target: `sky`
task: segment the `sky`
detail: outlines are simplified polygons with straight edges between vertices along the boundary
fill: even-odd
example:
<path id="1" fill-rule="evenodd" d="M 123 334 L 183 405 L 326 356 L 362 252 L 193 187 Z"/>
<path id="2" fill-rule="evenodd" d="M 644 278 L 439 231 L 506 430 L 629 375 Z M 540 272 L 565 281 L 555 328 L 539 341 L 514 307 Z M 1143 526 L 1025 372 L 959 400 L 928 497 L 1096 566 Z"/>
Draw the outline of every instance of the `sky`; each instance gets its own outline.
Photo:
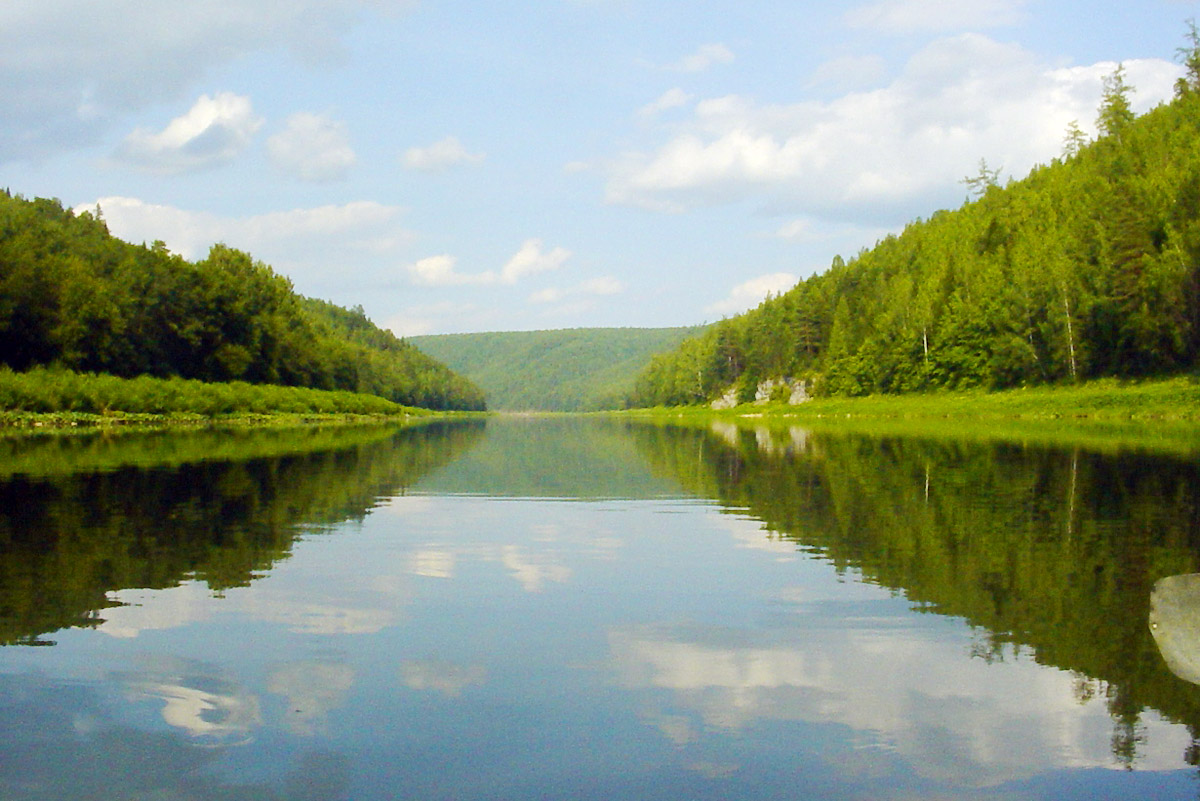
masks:
<path id="1" fill-rule="evenodd" d="M 298 292 L 363 310 L 398 335 L 607 326 L 687 326 L 732 316 L 921 218 L 962 204 L 982 161 L 1007 181 L 1059 156 L 1072 120 L 1091 136 L 1104 78 L 1122 64 L 1139 113 L 1171 98 L 1188 19 L 1200 17 L 1200 0 L 919 0 L 676 2 L 664 0 L 288 0 L 54 0 L 3 0 L 0 4 L 0 185 L 23 197 L 53 197 L 80 211 L 99 208 L 112 234 L 136 243 L 163 240 L 173 252 L 196 261 L 217 241 L 246 251 L 291 280 Z"/>

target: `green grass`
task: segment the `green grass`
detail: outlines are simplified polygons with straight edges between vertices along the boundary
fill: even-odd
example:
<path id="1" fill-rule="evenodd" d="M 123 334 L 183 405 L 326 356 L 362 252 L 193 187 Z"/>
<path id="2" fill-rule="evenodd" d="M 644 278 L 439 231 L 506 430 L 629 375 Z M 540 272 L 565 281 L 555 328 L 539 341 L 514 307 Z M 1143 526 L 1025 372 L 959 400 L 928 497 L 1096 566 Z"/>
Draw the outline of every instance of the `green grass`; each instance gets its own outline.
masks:
<path id="1" fill-rule="evenodd" d="M 817 399 L 798 406 L 776 403 L 761 405 L 749 404 L 718 412 L 705 407 L 659 408 L 621 413 L 654 421 L 702 425 L 723 420 L 770 428 L 799 426 L 809 430 L 892 436 L 948 437 L 1094 449 L 1108 451 L 1134 449 L 1189 455 L 1200 453 L 1200 381 L 1194 375 L 1134 382 L 1105 379 L 1076 386 L 1042 387 L 988 393 L 981 391 Z"/>
<path id="2" fill-rule="evenodd" d="M 632 414 L 738 417 L 773 417 L 800 419 L 843 418 L 906 419 L 1010 419 L 1122 421 L 1127 420 L 1162 421 L 1200 421 L 1200 377 L 1180 376 L 1175 378 L 1139 381 L 1099 380 L 1079 385 L 1026 388 L 997 392 L 973 391 L 946 391 L 926 394 L 876 395 L 854 398 L 842 397 L 820 398 L 792 407 L 783 403 L 745 404 L 729 410 L 715 411 L 703 406 L 633 411 Z"/>
<path id="3" fill-rule="evenodd" d="M 174 378 L 140 377 L 129 379 L 50 368 L 37 368 L 23 373 L 0 367 L 0 427 L 70 427 L 104 425 L 139 425 L 156 424 L 187 425 L 206 424 L 216 420 L 255 425 L 271 420 L 312 422 L 355 416 L 390 418 L 432 413 L 427 410 L 409 408 L 377 396 L 346 392 L 243 383 L 212 383 Z"/>

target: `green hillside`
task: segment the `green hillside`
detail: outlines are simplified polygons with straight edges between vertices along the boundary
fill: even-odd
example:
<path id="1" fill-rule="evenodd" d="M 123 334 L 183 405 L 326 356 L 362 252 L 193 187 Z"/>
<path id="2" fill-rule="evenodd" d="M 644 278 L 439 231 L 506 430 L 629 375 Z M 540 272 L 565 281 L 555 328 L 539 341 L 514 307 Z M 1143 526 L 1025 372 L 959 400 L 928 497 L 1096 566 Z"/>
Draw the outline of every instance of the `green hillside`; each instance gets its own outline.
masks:
<path id="1" fill-rule="evenodd" d="M 631 402 L 639 406 L 704 403 L 735 387 L 742 402 L 753 398 L 760 381 L 785 377 L 806 380 L 815 394 L 848 396 L 977 387 L 992 389 L 1098 378 L 1177 374 L 1195 370 L 1200 352 L 1200 38 L 1194 29 L 1184 53 L 1187 76 L 1179 81 L 1175 100 L 1136 119 L 1128 106 L 1129 87 L 1120 68 L 1105 81 L 1096 142 L 1088 142 L 1074 124 L 1067 133 L 1063 156 L 1002 188 L 986 165 L 967 184 L 976 197 L 955 211 L 940 211 L 848 260 L 836 256 L 830 268 L 745 314 L 723 321 L 654 362 L 640 375 Z"/>
<path id="2" fill-rule="evenodd" d="M 162 242 L 140 247 L 113 237 L 98 214 L 75 214 L 55 199 L 27 200 L 3 190 L 0 194 L 0 364 L 18 371 L 43 366 L 129 378 L 141 376 L 280 385 L 376 395 L 404 405 L 440 409 L 479 409 L 484 405 L 481 390 L 410 345 L 373 325 L 360 308 L 348 309 L 296 295 L 289 280 L 247 254 L 221 244 L 214 245 L 205 260 L 190 262 L 169 253 Z"/>
<path id="3" fill-rule="evenodd" d="M 490 409 L 513 411 L 544 410 L 551 411 L 586 411 L 619 408 L 632 388 L 635 375 L 643 369 L 653 355 L 676 347 L 681 341 L 704 330 L 699 326 L 680 328 L 605 328 L 441 335 L 413 337 L 407 340 L 483 388 Z"/>

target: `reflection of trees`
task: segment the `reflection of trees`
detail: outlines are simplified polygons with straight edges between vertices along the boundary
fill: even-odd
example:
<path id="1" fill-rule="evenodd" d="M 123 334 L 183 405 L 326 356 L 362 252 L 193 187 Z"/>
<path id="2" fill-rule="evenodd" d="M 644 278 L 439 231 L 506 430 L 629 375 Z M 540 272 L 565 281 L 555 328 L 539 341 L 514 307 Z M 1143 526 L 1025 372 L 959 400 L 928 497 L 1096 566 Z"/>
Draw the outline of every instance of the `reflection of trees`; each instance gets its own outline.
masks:
<path id="1" fill-rule="evenodd" d="M 420 477 L 453 459 L 481 435 L 482 423 L 432 423 L 409 429 L 327 429 L 313 440 L 311 432 L 295 431 L 296 445 L 289 449 L 278 431 L 242 438 L 238 458 L 178 463 L 177 451 L 192 451 L 169 437 L 123 438 L 133 464 L 146 464 L 146 448 L 161 450 L 162 467 L 111 467 L 103 471 L 72 473 L 53 471 L 40 477 L 18 476 L 0 483 L 0 643 L 39 643 L 39 635 L 66 627 L 97 625 L 101 610 L 112 605 L 106 594 L 124 588 L 165 588 L 187 579 L 204 580 L 214 591 L 244 585 L 289 554 L 300 524 L 324 524 L 363 517 L 380 497 L 404 491 Z M 103 464 L 128 464 L 119 453 L 106 453 Z M 51 441 L 45 446 L 56 453 L 63 443 Z M 32 463 L 37 459 L 25 450 L 21 457 Z"/>
<path id="2" fill-rule="evenodd" d="M 464 458 L 420 485 L 422 490 L 435 492 L 484 494 L 493 496 L 570 498 L 575 499 L 620 498 L 649 498 L 678 493 L 675 483 L 652 475 L 628 438 L 622 435 L 621 426 L 605 421 L 565 417 L 525 418 L 517 416 L 488 419 L 486 438 Z"/>
<path id="3" fill-rule="evenodd" d="M 1149 705 L 1200 734 L 1200 693 L 1165 669 L 1146 624 L 1152 587 L 1158 577 L 1200 570 L 1200 466 L 1193 461 L 1125 453 L 1109 455 L 1004 444 L 756 431 L 737 432 L 632 425 L 631 433 L 651 463 L 695 492 L 750 511 L 773 530 L 842 571 L 855 570 L 868 582 L 900 590 L 926 611 L 963 617 L 982 631 L 974 651 L 985 659 L 1003 659 L 1007 649 L 1032 647 L 1036 660 L 1098 679 L 1114 721 L 1113 753 L 1130 765 L 1136 760 L 1140 711 Z"/>

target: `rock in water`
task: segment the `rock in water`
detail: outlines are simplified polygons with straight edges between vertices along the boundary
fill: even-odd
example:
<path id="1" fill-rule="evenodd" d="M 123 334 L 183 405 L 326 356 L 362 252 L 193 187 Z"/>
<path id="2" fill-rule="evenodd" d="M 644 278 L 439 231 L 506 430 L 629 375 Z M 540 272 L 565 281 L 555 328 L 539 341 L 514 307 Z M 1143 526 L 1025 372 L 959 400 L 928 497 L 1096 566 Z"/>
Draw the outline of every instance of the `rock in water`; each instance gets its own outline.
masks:
<path id="1" fill-rule="evenodd" d="M 1192 683 L 1200 684 L 1200 573 L 1167 576 L 1156 582 L 1151 595 L 1150 628 L 1159 650 L 1171 671 L 1176 675 Z"/>

